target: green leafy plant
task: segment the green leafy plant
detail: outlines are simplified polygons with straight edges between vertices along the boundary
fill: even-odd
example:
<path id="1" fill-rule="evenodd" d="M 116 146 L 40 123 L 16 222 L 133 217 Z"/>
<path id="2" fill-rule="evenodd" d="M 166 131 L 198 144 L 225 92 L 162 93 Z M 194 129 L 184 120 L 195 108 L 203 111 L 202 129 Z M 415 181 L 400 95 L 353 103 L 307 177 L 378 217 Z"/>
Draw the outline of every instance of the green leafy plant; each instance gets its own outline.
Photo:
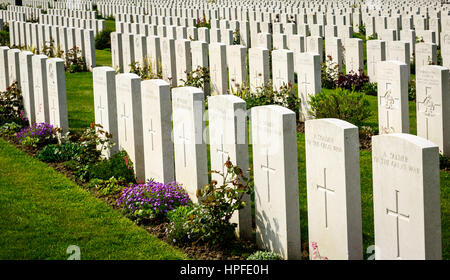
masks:
<path id="1" fill-rule="evenodd" d="M 366 35 L 366 26 L 364 24 L 360 24 L 359 26 L 358 24 L 358 30 L 360 34 Z"/>
<path id="2" fill-rule="evenodd" d="M 174 214 L 168 215 L 170 223 L 168 229 L 168 235 L 172 242 L 179 243 L 188 240 L 195 243 L 199 242 L 220 245 L 224 245 L 233 240 L 235 237 L 234 233 L 236 225 L 229 222 L 234 212 L 248 206 L 243 196 L 250 195 L 253 191 L 253 179 L 247 178 L 244 173 L 238 166 L 234 166 L 229 159 L 224 165 L 227 168 L 225 172 L 211 171 L 222 177 L 222 183 L 213 180 L 202 189 L 197 190 L 197 196 L 199 200 L 200 204 L 195 204 L 190 208 L 185 208 Z"/>
<path id="3" fill-rule="evenodd" d="M 136 74 L 141 77 L 142 80 L 155 79 L 162 79 L 162 65 L 160 61 L 157 66 L 153 64 L 155 64 L 151 58 L 150 57 L 146 57 L 142 63 L 137 62 L 133 62 L 129 65 L 130 67 L 130 73 L 132 73 Z"/>
<path id="4" fill-rule="evenodd" d="M 10 40 L 9 25 L 7 22 L 3 22 L 3 28 L 4 29 L 0 30 L 0 45 L 3 46 L 9 46 L 10 44 Z"/>
<path id="5" fill-rule="evenodd" d="M 324 90 L 318 94 L 310 96 L 309 103 L 311 107 L 309 114 L 315 118 L 336 118 L 344 120 L 358 126 L 362 124 L 371 114 L 370 105 L 364 93 L 346 90 L 340 88 L 333 91 Z"/>
<path id="6" fill-rule="evenodd" d="M 0 92 L 0 125 L 10 122 L 15 122 L 16 124 L 25 125 L 28 121 L 24 116 L 23 98 L 21 90 L 16 80 L 4 92 Z"/>
<path id="7" fill-rule="evenodd" d="M 200 88 L 204 88 L 204 84 L 209 84 L 210 79 L 209 70 L 207 67 L 203 67 L 199 66 L 194 70 L 189 72 L 186 72 L 187 76 L 186 80 L 180 80 L 183 82 L 183 86 L 190 86 Z"/>
<path id="8" fill-rule="evenodd" d="M 111 177 L 108 180 L 94 179 L 89 182 L 87 186 L 89 188 L 96 188 L 96 189 L 101 195 L 106 196 L 111 196 L 118 197 L 122 191 L 128 184 L 128 182 L 122 178 Z"/>
<path id="9" fill-rule="evenodd" d="M 40 160 L 46 162 L 62 162 L 70 160 L 75 157 L 80 153 L 80 148 L 78 144 L 71 142 L 67 142 L 60 144 L 51 144 L 46 146 L 41 150 L 39 152 L 36 157 Z"/>
<path id="10" fill-rule="evenodd" d="M 105 131 L 104 131 L 102 126 L 97 124 L 91 123 L 89 127 L 83 133 L 80 137 L 78 143 L 80 150 L 78 154 L 67 164 L 73 171 L 75 176 L 80 180 L 84 181 L 88 181 L 89 170 L 90 166 L 102 160 L 102 152 L 113 147 L 114 143 L 112 141 L 112 135 Z"/>
<path id="11" fill-rule="evenodd" d="M 327 56 L 326 60 L 321 64 L 321 77 L 322 87 L 325 88 L 330 89 L 334 89 L 336 86 L 336 81 L 338 80 L 339 76 L 339 68 L 338 64 L 332 61 L 332 57 L 331 56 Z"/>
<path id="12" fill-rule="evenodd" d="M 111 37 L 110 35 L 112 31 L 110 30 L 105 29 L 98 33 L 95 37 L 95 48 L 103 50 L 104 49 L 111 48 Z"/>
<path id="13" fill-rule="evenodd" d="M 360 91 L 361 91 L 368 95 L 377 96 L 377 90 L 378 86 L 376 82 L 370 83 L 372 82 L 367 82 L 363 84 Z"/>
<path id="14" fill-rule="evenodd" d="M 450 171 L 450 157 L 447 157 L 442 154 L 439 155 L 440 163 L 440 169 Z"/>
<path id="15" fill-rule="evenodd" d="M 368 40 L 377 40 L 378 38 L 378 34 L 374 33 L 376 34 L 371 35 L 366 39 Z"/>
<path id="16" fill-rule="evenodd" d="M 133 164 L 125 150 L 116 153 L 107 159 L 103 159 L 91 165 L 89 169 L 88 176 L 90 180 L 94 178 L 99 179 L 106 180 L 114 176 L 120 178 L 130 183 L 135 183 L 136 181 L 134 173 Z"/>
<path id="17" fill-rule="evenodd" d="M 298 97 L 292 93 L 293 89 L 293 85 L 287 84 L 281 86 L 279 90 L 274 90 L 272 85 L 272 81 L 270 79 L 265 85 L 256 88 L 255 92 L 251 92 L 249 86 L 241 86 L 236 88 L 232 93 L 246 101 L 247 109 L 257 106 L 270 105 L 279 105 L 287 108 L 299 114 L 299 109 L 300 101 Z"/>
<path id="18" fill-rule="evenodd" d="M 87 66 L 85 61 L 83 57 L 82 58 L 82 53 L 80 49 L 75 46 L 67 52 L 65 59 L 65 69 L 66 71 L 71 73 L 87 71 Z"/>
<path id="19" fill-rule="evenodd" d="M 237 28 L 233 31 L 233 45 L 239 45 L 241 40 L 240 37 L 240 30 L 241 29 Z"/>
<path id="20" fill-rule="evenodd" d="M 8 122 L 10 123 L 6 123 L 1 126 L 0 127 L 0 136 L 9 137 L 13 137 L 17 134 L 16 133 L 20 131 L 20 130 L 23 126 L 18 124 L 14 122 Z"/>
<path id="21" fill-rule="evenodd" d="M 248 260 L 283 260 L 281 256 L 278 254 L 272 252 L 264 251 L 257 251 L 249 256 L 247 259 Z"/>
<path id="22" fill-rule="evenodd" d="M 207 21 L 205 14 L 204 13 L 202 18 L 198 18 L 196 21 L 195 26 L 197 28 L 205 27 L 209 29 L 211 28 L 210 21 Z"/>
<path id="23" fill-rule="evenodd" d="M 50 58 L 62 58 L 64 52 L 61 50 L 60 46 L 55 46 L 55 43 L 53 38 L 50 38 L 50 41 L 45 42 L 41 51 L 41 54 L 45 55 Z"/>

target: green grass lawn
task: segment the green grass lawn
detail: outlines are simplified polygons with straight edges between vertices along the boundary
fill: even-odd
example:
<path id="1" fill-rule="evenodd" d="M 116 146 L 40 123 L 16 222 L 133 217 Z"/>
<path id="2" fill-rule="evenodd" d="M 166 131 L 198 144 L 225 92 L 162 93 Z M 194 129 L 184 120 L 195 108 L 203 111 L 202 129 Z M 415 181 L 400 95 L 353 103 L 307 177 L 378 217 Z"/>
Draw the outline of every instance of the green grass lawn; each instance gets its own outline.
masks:
<path id="1" fill-rule="evenodd" d="M 0 138 L 0 259 L 66 259 L 70 256 L 66 252 L 69 245 L 77 245 L 80 249 L 82 260 L 93 259 L 186 259 L 185 255 L 153 236 L 149 234 L 103 202 L 82 189 L 70 180 L 38 160 L 30 157 L 17 149 Z"/>

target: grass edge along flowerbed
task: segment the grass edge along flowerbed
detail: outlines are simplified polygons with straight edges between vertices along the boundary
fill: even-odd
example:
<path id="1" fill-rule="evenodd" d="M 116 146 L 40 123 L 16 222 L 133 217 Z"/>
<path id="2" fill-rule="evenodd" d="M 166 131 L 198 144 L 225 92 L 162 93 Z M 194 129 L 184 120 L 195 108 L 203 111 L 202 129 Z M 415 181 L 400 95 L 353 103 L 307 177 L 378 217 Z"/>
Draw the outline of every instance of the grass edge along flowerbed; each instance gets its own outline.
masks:
<path id="1" fill-rule="evenodd" d="M 2 139 L 0 139 L 0 246 L 0 259 L 66 259 L 70 256 L 66 252 L 69 245 L 79 245 L 82 260 L 91 259 L 187 259 L 186 255 L 146 232 L 121 215 L 65 177 L 38 160 L 30 157 Z"/>

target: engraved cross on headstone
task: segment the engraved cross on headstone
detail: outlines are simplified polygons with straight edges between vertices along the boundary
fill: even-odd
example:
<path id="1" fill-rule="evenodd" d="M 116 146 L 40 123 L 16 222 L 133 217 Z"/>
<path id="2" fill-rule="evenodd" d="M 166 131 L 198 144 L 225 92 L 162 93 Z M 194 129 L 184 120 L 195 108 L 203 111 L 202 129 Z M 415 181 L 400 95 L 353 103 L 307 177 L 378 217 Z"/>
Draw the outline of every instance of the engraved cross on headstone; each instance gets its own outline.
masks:
<path id="1" fill-rule="evenodd" d="M 400 213 L 399 208 L 399 204 L 398 197 L 399 191 L 395 189 L 395 197 L 396 201 L 395 206 L 395 210 L 391 210 L 387 208 L 386 209 L 386 214 L 392 216 L 394 216 L 396 220 L 396 235 L 397 253 L 397 257 L 400 258 L 400 232 L 399 223 L 400 219 L 409 222 L 409 215 Z"/>
<path id="2" fill-rule="evenodd" d="M 53 117 L 53 120 L 54 124 L 58 123 L 59 126 L 59 122 L 57 122 L 56 116 L 56 109 L 55 102 L 55 98 L 52 98 L 52 105 L 50 109 L 51 109 Z"/>
<path id="3" fill-rule="evenodd" d="M 178 137 L 183 141 L 183 149 L 184 163 L 185 168 L 186 166 L 186 144 L 189 140 L 189 138 L 187 138 L 185 134 L 185 130 L 184 123 L 182 125 L 182 135 Z"/>
<path id="4" fill-rule="evenodd" d="M 225 163 L 228 158 L 229 154 L 227 151 L 226 152 L 224 148 L 223 133 L 221 136 L 221 143 L 220 148 L 217 148 L 216 151 L 218 153 L 221 155 L 222 173 L 225 174 Z"/>
<path id="5" fill-rule="evenodd" d="M 426 139 L 429 139 L 429 117 L 433 117 L 437 115 L 439 115 L 439 111 L 436 111 L 437 107 L 442 105 L 438 104 L 437 104 L 433 101 L 431 93 L 431 87 L 425 87 L 425 96 L 423 100 L 424 101 L 417 102 L 418 109 L 419 113 L 423 113 L 425 115 L 426 127 Z"/>
<path id="6" fill-rule="evenodd" d="M 266 162 L 265 164 L 261 164 L 261 169 L 265 171 L 266 171 L 267 188 L 267 192 L 268 202 L 270 202 L 270 173 L 275 173 L 276 169 L 273 168 L 269 166 L 269 159 L 268 150 L 266 150 Z"/>
<path id="7" fill-rule="evenodd" d="M 305 94 L 308 94 L 308 87 L 310 84 L 310 82 L 308 82 L 307 77 L 307 73 L 305 73 L 304 78 L 304 79 L 301 84 L 305 86 L 304 87 Z"/>
<path id="8" fill-rule="evenodd" d="M 127 125 L 127 120 L 129 117 L 126 113 L 126 106 L 124 102 L 123 105 L 123 113 L 119 116 L 121 117 L 123 121 L 123 125 L 124 131 L 125 141 L 127 141 L 127 128 L 126 123 Z"/>
<path id="9" fill-rule="evenodd" d="M 97 106 L 98 110 L 99 108 L 100 116 L 100 124 L 103 125 L 104 125 L 103 122 L 103 115 L 105 107 L 102 104 L 102 97 L 100 94 L 99 98 L 99 102 Z"/>
<path id="10" fill-rule="evenodd" d="M 328 188 L 327 184 L 326 169 L 325 167 L 323 170 L 324 184 L 325 185 L 321 186 L 317 184 L 316 186 L 318 191 L 324 192 L 324 197 L 325 223 L 325 227 L 328 228 L 328 194 L 334 194 L 335 192 L 335 190 Z"/>
<path id="11" fill-rule="evenodd" d="M 153 129 L 153 119 L 150 119 L 150 128 L 148 130 L 149 134 L 150 132 L 151 138 L 151 148 L 153 152 L 154 150 L 154 135 L 156 135 L 156 130 Z"/>
<path id="12" fill-rule="evenodd" d="M 398 98 L 392 96 L 392 84 L 390 83 L 386 83 L 385 92 L 384 96 L 380 96 L 380 106 L 381 106 L 386 109 L 386 126 L 387 130 L 390 130 L 390 111 L 397 108 L 398 104 Z"/>
<path id="13" fill-rule="evenodd" d="M 283 78 L 281 74 L 281 70 L 279 67 L 278 72 L 278 74 L 276 78 L 274 79 L 276 80 L 278 85 L 277 86 L 277 90 L 285 84 L 285 80 Z"/>

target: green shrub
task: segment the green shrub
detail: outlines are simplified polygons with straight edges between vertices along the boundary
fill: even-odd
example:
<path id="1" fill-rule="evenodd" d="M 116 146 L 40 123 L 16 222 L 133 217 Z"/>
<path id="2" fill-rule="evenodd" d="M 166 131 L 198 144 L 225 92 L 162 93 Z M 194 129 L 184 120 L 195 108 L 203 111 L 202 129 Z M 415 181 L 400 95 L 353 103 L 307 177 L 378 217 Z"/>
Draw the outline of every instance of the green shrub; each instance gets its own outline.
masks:
<path id="1" fill-rule="evenodd" d="M 7 123 L 13 122 L 17 124 L 24 125 L 28 123 L 28 120 L 24 116 L 23 98 L 22 93 L 18 84 L 17 81 L 14 81 L 11 86 L 8 87 L 5 92 L 0 92 L 0 125 Z"/>
<path id="2" fill-rule="evenodd" d="M 255 92 L 251 92 L 249 87 L 246 86 L 244 87 L 237 85 L 237 90 L 232 92 L 233 94 L 245 100 L 247 105 L 247 109 L 257 106 L 270 105 L 279 105 L 287 108 L 297 113 L 298 115 L 300 102 L 299 98 L 292 93 L 293 89 L 293 85 L 283 85 L 278 91 L 273 89 L 272 82 L 270 79 L 264 86 L 257 87 Z"/>
<path id="3" fill-rule="evenodd" d="M 127 182 L 132 183 L 136 182 L 133 169 L 133 164 L 124 150 L 115 154 L 108 159 L 104 159 L 91 165 L 89 169 L 88 176 L 89 180 L 94 178 L 98 179 L 107 180 L 111 178 L 111 177 L 122 178 Z"/>
<path id="4" fill-rule="evenodd" d="M 0 45 L 5 46 L 9 46 L 10 44 L 10 36 L 9 31 L 8 31 L 4 29 L 2 30 L 0 30 Z"/>
<path id="5" fill-rule="evenodd" d="M 331 56 L 328 56 L 326 60 L 326 61 L 321 64 L 321 79 L 322 87 L 325 88 L 330 89 L 334 89 L 336 86 L 336 81 L 338 80 L 339 76 L 339 69 L 338 64 L 334 63 Z"/>
<path id="6" fill-rule="evenodd" d="M 20 131 L 23 126 L 18 124 L 14 122 L 8 122 L 10 123 L 6 123 L 1 126 L 0 127 L 0 136 L 10 137 L 14 137 L 16 134 L 16 133 Z"/>
<path id="7" fill-rule="evenodd" d="M 155 79 L 162 79 L 162 65 L 160 61 L 158 65 L 154 65 L 153 61 L 150 57 L 146 57 L 141 63 L 136 61 L 132 62 L 129 66 L 130 66 L 130 73 L 133 73 L 141 77 L 142 80 Z"/>
<path id="8" fill-rule="evenodd" d="M 257 251 L 249 256 L 247 259 L 248 260 L 283 260 L 281 256 L 278 254 L 272 252 L 262 251 Z"/>
<path id="9" fill-rule="evenodd" d="M 38 153 L 36 157 L 40 160 L 46 162 L 62 162 L 70 160 L 75 157 L 80 153 L 80 147 L 78 144 L 70 142 L 60 144 L 51 144 L 46 146 Z"/>
<path id="10" fill-rule="evenodd" d="M 337 89 L 333 91 L 323 91 L 318 94 L 310 96 L 310 100 L 309 103 L 311 107 L 310 114 L 315 118 L 336 118 L 344 120 L 358 126 L 362 124 L 371 114 L 370 106 L 369 102 L 363 93 L 359 92 L 351 91 L 341 89 Z"/>
<path id="11" fill-rule="evenodd" d="M 440 169 L 445 170 L 450 170 L 450 158 L 445 156 L 441 154 L 440 155 Z"/>
<path id="12" fill-rule="evenodd" d="M 95 37 L 95 47 L 96 49 L 100 49 L 102 50 L 107 48 L 111 48 L 111 37 L 110 35 L 112 31 L 110 30 L 102 30 L 102 31 L 98 33 Z"/>
<path id="13" fill-rule="evenodd" d="M 359 26 L 358 24 L 359 33 L 365 35 L 366 35 L 366 28 L 364 24 L 360 24 Z"/>
<path id="14" fill-rule="evenodd" d="M 91 167 L 97 163 L 102 161 L 102 152 L 111 148 L 114 144 L 111 139 L 112 135 L 102 130 L 102 126 L 97 124 L 91 123 L 89 127 L 82 134 L 79 139 L 78 143 L 80 150 L 78 154 L 71 160 L 66 165 L 72 169 L 76 178 L 82 181 L 89 181 L 89 176 Z M 99 178 L 102 179 L 109 179 L 116 174 L 111 175 L 106 177 Z M 119 174 L 115 175 L 119 177 Z"/>
<path id="15" fill-rule="evenodd" d="M 223 184 L 219 185 L 217 181 L 213 180 L 202 189 L 197 190 L 197 194 L 200 204 L 195 204 L 190 208 L 181 209 L 177 212 L 169 214 L 168 218 L 170 222 L 168 229 L 169 237 L 173 243 L 181 243 L 185 241 L 225 245 L 234 240 L 236 224 L 229 223 L 234 212 L 245 207 L 247 204 L 244 200 L 244 195 L 250 195 L 253 190 L 253 181 L 245 176 L 242 170 L 238 167 L 233 165 L 228 158 L 225 164 L 226 169 L 225 173 L 214 171 L 211 173 L 216 173 L 223 177 Z"/>
<path id="16" fill-rule="evenodd" d="M 65 71 L 72 73 L 87 71 L 87 66 L 82 54 L 81 50 L 75 46 L 67 52 L 66 56 L 65 67 Z"/>
<path id="17" fill-rule="evenodd" d="M 368 83 L 364 83 L 361 89 L 361 91 L 368 95 L 377 96 L 377 84 L 376 82 L 370 83 L 372 82 L 366 82 Z"/>
<path id="18" fill-rule="evenodd" d="M 203 89 L 205 84 L 209 84 L 210 79 L 209 70 L 207 67 L 203 67 L 199 66 L 195 70 L 186 73 L 187 75 L 187 79 L 185 80 L 182 79 L 183 85 L 181 86 L 190 86 L 202 89 L 202 87 Z"/>
<path id="19" fill-rule="evenodd" d="M 170 241 L 175 244 L 181 244 L 187 242 L 189 242 L 191 238 L 187 224 L 189 217 L 194 210 L 193 206 L 181 206 L 167 213 L 167 217 L 170 223 L 167 231 L 167 235 Z"/>
<path id="20" fill-rule="evenodd" d="M 88 184 L 88 188 L 96 188 L 98 192 L 102 195 L 107 196 L 109 195 L 118 196 L 122 191 L 128 184 L 128 182 L 122 178 L 118 177 L 120 178 L 111 177 L 111 178 L 107 180 L 95 179 L 91 180 Z"/>

